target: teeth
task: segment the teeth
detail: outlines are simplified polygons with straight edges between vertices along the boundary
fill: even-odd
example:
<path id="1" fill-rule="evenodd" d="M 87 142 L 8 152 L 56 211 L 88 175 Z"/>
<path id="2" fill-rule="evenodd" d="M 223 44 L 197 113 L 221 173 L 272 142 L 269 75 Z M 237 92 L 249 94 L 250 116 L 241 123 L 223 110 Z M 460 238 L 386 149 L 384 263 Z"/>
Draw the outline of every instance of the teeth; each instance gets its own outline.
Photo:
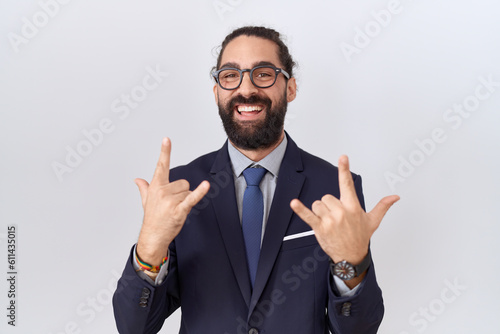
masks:
<path id="1" fill-rule="evenodd" d="M 262 107 L 258 106 L 238 106 L 238 112 L 246 112 L 257 111 L 261 111 L 262 109 Z"/>

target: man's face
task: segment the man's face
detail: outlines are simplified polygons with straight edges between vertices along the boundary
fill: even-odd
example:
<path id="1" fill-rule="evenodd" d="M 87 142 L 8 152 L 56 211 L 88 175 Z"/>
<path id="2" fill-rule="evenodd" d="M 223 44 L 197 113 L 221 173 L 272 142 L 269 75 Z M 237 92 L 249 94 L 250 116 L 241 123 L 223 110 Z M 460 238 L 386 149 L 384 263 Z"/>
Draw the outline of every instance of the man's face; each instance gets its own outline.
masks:
<path id="1" fill-rule="evenodd" d="M 287 81 L 283 74 L 279 74 L 274 85 L 267 88 L 259 88 L 253 85 L 249 76 L 249 72 L 245 72 L 240 86 L 234 90 L 224 90 L 216 83 L 213 89 L 220 116 L 229 139 L 234 145 L 242 149 L 253 150 L 260 148 L 268 148 L 280 141 L 283 135 L 284 118 L 286 113 L 287 103 L 295 99 L 296 89 L 295 79 L 291 78 Z M 229 67 L 244 69 L 249 69 L 262 64 L 270 64 L 283 69 L 278 57 L 278 46 L 270 40 L 251 36 L 239 36 L 230 42 L 226 47 L 222 55 L 220 68 Z"/>

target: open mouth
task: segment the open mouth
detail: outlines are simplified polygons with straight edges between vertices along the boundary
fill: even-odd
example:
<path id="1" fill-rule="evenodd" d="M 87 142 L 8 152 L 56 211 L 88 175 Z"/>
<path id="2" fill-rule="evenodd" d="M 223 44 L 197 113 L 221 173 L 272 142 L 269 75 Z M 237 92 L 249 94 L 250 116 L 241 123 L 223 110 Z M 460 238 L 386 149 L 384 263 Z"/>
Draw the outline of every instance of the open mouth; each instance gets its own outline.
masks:
<path id="1" fill-rule="evenodd" d="M 264 106 L 260 105 L 236 105 L 235 107 L 235 111 L 237 111 L 239 115 L 240 115 L 251 118 L 258 115 L 264 108 Z"/>

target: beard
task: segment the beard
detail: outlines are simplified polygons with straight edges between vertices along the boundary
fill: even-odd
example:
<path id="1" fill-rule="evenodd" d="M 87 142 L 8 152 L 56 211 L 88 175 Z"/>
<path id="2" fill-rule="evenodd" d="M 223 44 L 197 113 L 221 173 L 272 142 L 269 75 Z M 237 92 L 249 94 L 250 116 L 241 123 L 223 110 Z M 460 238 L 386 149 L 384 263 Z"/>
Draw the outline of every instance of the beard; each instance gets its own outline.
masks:
<path id="1" fill-rule="evenodd" d="M 283 132 L 284 126 L 284 122 L 287 109 L 286 91 L 281 100 L 274 106 L 269 98 L 265 97 L 251 96 L 250 98 L 246 98 L 240 95 L 236 96 L 224 105 L 218 102 L 219 113 L 226 133 L 230 141 L 238 148 L 249 150 L 263 149 L 271 147 L 279 141 Z M 264 106 L 266 114 L 264 120 L 250 121 L 250 120 L 238 122 L 235 119 L 234 110 L 235 104 L 260 104 Z"/>

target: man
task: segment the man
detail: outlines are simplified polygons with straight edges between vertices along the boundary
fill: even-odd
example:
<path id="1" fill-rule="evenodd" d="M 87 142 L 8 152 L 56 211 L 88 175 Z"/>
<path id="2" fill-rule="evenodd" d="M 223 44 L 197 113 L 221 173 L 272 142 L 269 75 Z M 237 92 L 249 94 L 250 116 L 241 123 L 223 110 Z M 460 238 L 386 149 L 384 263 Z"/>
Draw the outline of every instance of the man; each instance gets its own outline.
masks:
<path id="1" fill-rule="evenodd" d="M 220 150 L 203 156 L 186 165 L 169 170 L 171 145 L 168 138 L 163 139 L 160 156 L 151 184 L 137 178 L 144 210 L 144 220 L 137 245 L 133 249 L 113 299 L 116 322 L 120 333 L 157 333 L 165 319 L 180 306 L 182 311 L 181 333 L 192 334 L 275 333 L 376 333 L 383 316 L 383 303 L 380 289 L 377 284 L 369 250 L 369 241 L 388 209 L 400 197 L 389 196 L 381 200 L 370 213 L 365 213 L 360 177 L 350 173 L 347 156 L 340 157 L 338 168 L 299 149 L 284 130 L 284 119 L 288 102 L 293 101 L 296 95 L 296 83 L 293 74 L 294 61 L 276 30 L 260 27 L 244 27 L 235 30 L 224 39 L 214 72 L 215 84 L 213 89 L 220 116 L 229 139 Z"/>

